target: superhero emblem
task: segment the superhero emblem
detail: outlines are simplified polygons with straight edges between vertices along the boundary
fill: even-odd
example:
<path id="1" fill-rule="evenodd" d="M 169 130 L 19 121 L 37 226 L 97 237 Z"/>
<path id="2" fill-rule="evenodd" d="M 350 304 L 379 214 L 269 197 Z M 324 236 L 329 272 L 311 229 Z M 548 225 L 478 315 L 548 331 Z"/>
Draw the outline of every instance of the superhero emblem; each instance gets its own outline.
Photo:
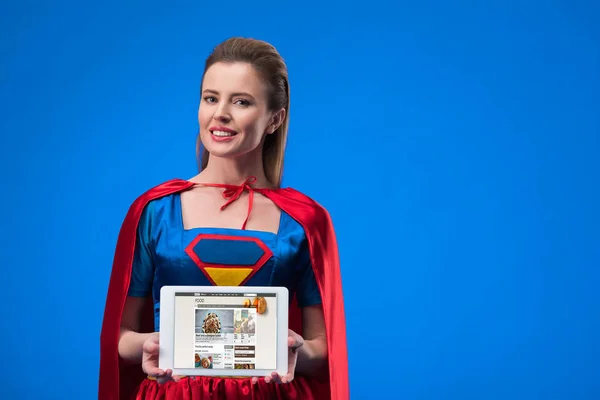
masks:
<path id="1" fill-rule="evenodd" d="M 217 234 L 199 234 L 184 250 L 206 276 L 213 285 L 220 286 L 240 286 L 246 283 L 273 255 L 272 251 L 258 238 L 221 235 Z"/>

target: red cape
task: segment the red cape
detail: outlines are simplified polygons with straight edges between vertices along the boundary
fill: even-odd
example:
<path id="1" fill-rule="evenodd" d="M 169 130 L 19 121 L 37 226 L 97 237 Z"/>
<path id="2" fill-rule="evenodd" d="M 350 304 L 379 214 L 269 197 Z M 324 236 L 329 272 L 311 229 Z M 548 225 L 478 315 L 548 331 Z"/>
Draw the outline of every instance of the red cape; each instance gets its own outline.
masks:
<path id="1" fill-rule="evenodd" d="M 349 398 L 348 368 L 345 318 L 338 250 L 334 230 L 328 212 L 316 202 L 294 189 L 252 189 L 270 198 L 279 207 L 303 226 L 307 236 L 313 268 L 322 299 L 327 336 L 329 372 L 329 380 L 324 387 L 319 387 L 319 392 L 325 391 L 323 398 L 330 398 L 334 400 L 345 400 Z M 122 314 L 130 282 L 137 228 L 143 209 L 152 200 L 191 188 L 194 184 L 185 180 L 175 179 L 154 187 L 136 199 L 128 211 L 119 233 L 108 290 L 101 336 L 99 383 L 99 400 L 128 400 L 145 377 L 139 365 L 125 365 L 118 354 L 118 341 Z M 290 309 L 290 329 L 302 333 L 301 311 L 294 301 Z M 153 332 L 152 306 L 150 304 L 142 317 L 142 332 Z M 321 393 L 317 393 L 317 397 L 321 399 Z M 325 395 L 330 390 L 330 396 Z"/>

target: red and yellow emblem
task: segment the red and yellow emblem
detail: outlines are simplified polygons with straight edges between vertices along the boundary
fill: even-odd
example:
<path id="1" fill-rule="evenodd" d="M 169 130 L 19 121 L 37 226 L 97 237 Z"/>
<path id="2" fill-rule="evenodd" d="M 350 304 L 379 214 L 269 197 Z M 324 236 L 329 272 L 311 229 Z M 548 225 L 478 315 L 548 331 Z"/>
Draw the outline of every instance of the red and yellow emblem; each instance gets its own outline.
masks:
<path id="1" fill-rule="evenodd" d="M 240 286 L 244 284 L 262 267 L 266 264 L 273 254 L 266 244 L 257 238 L 251 237 L 232 236 L 217 234 L 200 234 L 185 248 L 186 252 L 214 286 Z"/>

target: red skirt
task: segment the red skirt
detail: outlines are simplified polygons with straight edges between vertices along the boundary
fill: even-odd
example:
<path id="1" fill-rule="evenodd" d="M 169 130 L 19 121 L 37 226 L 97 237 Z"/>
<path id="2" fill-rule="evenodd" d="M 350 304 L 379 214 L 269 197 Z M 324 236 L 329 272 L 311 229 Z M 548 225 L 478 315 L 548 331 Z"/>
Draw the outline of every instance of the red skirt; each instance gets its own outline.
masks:
<path id="1" fill-rule="evenodd" d="M 177 382 L 171 381 L 161 385 L 156 380 L 146 379 L 142 382 L 137 393 L 136 400 L 219 400 L 223 399 L 232 400 L 268 400 L 272 399 L 301 400 L 316 400 L 317 398 L 306 378 L 296 376 L 292 383 L 280 384 L 272 382 L 266 384 L 262 377 L 256 384 L 252 383 L 251 378 L 236 378 L 186 377 Z"/>

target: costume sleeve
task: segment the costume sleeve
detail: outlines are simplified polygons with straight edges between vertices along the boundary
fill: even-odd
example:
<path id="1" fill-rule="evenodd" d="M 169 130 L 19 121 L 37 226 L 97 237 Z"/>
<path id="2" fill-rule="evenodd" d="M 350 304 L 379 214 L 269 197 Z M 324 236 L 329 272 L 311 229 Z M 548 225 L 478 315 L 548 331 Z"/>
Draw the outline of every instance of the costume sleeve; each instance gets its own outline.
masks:
<path id="1" fill-rule="evenodd" d="M 310 254 L 306 237 L 302 242 L 302 244 L 299 249 L 299 264 L 300 269 L 299 271 L 297 291 L 297 298 L 299 307 L 303 307 L 320 304 L 322 303 L 320 292 L 316 280 L 312 263 L 310 259 Z"/>
<path id="2" fill-rule="evenodd" d="M 154 266 L 151 243 L 152 243 L 151 226 L 152 203 L 149 203 L 143 211 L 138 225 L 136 243 L 134 254 L 134 259 L 132 267 L 132 272 L 128 295 L 135 297 L 145 297 L 150 295 L 152 287 L 154 271 Z"/>

